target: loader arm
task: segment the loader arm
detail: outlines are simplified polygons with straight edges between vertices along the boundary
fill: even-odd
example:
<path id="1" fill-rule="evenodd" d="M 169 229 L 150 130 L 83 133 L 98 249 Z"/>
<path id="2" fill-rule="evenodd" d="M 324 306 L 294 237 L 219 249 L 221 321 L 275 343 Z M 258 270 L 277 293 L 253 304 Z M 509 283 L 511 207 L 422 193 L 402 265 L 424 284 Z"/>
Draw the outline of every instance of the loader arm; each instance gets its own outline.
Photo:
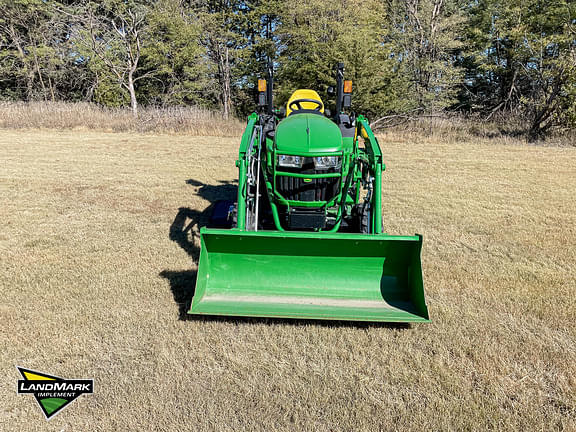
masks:
<path id="1" fill-rule="evenodd" d="M 356 120 L 356 140 L 361 136 L 364 140 L 364 149 L 358 149 L 359 154 L 359 159 L 364 162 L 370 175 L 373 177 L 372 184 L 373 189 L 371 203 L 371 216 L 373 230 L 372 234 L 382 234 L 381 194 L 382 172 L 385 168 L 382 159 L 382 153 L 378 142 L 369 125 L 368 121 L 364 116 L 360 115 Z M 356 141 L 355 146 L 358 148 L 358 142 Z"/>
<path id="2" fill-rule="evenodd" d="M 247 174 L 250 162 L 254 152 L 254 144 L 260 141 L 258 134 L 257 126 L 260 118 L 257 113 L 252 113 L 248 118 L 247 126 L 242 136 L 239 151 L 239 157 L 235 164 L 239 168 L 237 206 L 237 228 L 243 231 L 246 227 L 246 212 L 248 196 L 248 185 Z"/>

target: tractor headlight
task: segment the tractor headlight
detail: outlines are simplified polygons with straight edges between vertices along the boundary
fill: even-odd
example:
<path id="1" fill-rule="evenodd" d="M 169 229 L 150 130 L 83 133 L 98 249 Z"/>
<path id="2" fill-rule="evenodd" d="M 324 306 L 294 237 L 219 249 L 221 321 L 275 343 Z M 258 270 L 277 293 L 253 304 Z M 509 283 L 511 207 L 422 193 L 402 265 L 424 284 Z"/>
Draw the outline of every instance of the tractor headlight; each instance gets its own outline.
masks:
<path id="1" fill-rule="evenodd" d="M 301 156 L 285 155 L 279 155 L 278 158 L 278 165 L 282 167 L 284 167 L 301 168 L 302 166 L 303 159 Z"/>
<path id="2" fill-rule="evenodd" d="M 319 157 L 314 157 L 314 164 L 316 169 L 320 169 L 339 168 L 341 167 L 341 158 L 337 156 L 323 156 Z"/>

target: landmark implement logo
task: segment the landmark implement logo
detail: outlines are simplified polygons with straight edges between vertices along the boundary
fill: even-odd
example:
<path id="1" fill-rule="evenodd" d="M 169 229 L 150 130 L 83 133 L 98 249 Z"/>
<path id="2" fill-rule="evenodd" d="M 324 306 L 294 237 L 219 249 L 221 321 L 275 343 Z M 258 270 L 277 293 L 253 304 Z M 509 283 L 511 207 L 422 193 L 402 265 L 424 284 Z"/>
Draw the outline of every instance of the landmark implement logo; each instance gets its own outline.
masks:
<path id="1" fill-rule="evenodd" d="M 87 393 L 92 395 L 94 387 L 93 379 L 67 379 L 28 369 L 17 367 L 23 379 L 18 380 L 17 394 L 33 394 L 36 400 L 47 420 L 49 420 L 81 395 Z"/>

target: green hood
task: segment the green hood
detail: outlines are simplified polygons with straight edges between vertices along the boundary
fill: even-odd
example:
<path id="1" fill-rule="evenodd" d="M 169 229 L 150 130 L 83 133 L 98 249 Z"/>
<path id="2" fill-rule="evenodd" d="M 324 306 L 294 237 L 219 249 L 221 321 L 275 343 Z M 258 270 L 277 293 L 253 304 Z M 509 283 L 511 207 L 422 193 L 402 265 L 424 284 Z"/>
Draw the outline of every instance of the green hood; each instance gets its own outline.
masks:
<path id="1" fill-rule="evenodd" d="M 277 151 L 280 153 L 284 152 L 302 154 L 324 152 L 328 153 L 339 152 L 343 150 L 342 138 L 340 130 L 336 124 L 329 119 L 320 115 L 314 114 L 302 113 L 288 116 L 278 124 L 275 137 Z"/>

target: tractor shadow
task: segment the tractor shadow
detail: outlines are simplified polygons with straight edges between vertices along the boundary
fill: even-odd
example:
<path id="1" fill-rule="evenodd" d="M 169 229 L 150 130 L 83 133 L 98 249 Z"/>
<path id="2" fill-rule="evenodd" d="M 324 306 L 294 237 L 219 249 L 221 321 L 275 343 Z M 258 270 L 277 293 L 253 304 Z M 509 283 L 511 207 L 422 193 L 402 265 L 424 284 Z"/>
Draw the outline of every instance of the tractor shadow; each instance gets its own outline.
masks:
<path id="1" fill-rule="evenodd" d="M 169 239 L 177 244 L 183 249 L 197 267 L 200 253 L 200 228 L 210 226 L 210 218 L 214 205 L 220 200 L 235 200 L 237 195 L 237 181 L 221 181 L 216 185 L 208 185 L 193 179 L 188 179 L 185 183 L 195 188 L 195 195 L 202 198 L 210 203 L 205 209 L 201 210 L 180 207 L 169 229 Z M 188 320 L 192 316 L 187 314 L 195 290 L 197 270 L 193 269 L 181 271 L 165 270 L 161 271 L 159 275 L 169 281 L 171 291 L 178 308 L 178 316 L 180 320 Z"/>
<path id="2" fill-rule="evenodd" d="M 400 330 L 411 329 L 410 324 L 402 323 L 356 322 L 351 321 L 296 319 L 245 317 L 233 317 L 198 315 L 188 315 L 188 311 L 195 291 L 197 272 L 196 268 L 182 271 L 166 270 L 161 271 L 159 275 L 169 281 L 171 293 L 178 308 L 178 319 L 186 321 L 222 322 L 249 325 L 309 326 L 338 328 L 349 327 L 362 329 L 375 328 L 387 328 Z M 180 207 L 169 229 L 169 239 L 179 245 L 188 255 L 197 268 L 200 253 L 200 227 L 210 227 L 210 217 L 213 207 L 218 201 L 225 200 L 235 201 L 237 196 L 237 181 L 220 181 L 218 185 L 208 185 L 190 178 L 186 183 L 194 187 L 196 195 L 210 202 L 209 206 L 202 210 L 197 210 L 184 207 Z"/>

